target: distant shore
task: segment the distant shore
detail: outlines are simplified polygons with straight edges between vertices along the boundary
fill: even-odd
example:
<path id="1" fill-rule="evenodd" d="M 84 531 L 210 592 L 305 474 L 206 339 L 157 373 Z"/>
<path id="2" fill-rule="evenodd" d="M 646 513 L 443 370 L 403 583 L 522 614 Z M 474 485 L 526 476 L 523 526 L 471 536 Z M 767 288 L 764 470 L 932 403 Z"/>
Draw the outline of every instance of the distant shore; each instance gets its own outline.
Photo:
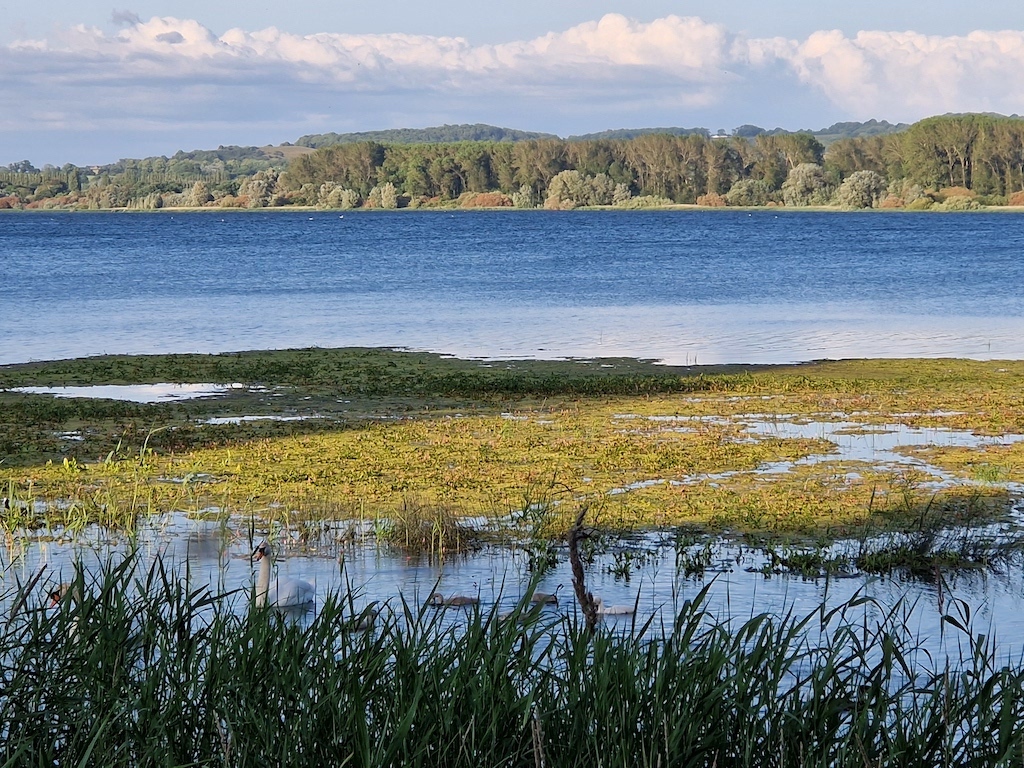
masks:
<path id="1" fill-rule="evenodd" d="M 737 212 L 873 214 L 963 213 L 968 214 L 991 213 L 1024 213 L 1024 206 L 983 206 L 970 210 L 887 208 L 851 209 L 834 206 L 704 206 L 693 204 L 675 204 L 638 208 L 626 208 L 615 206 L 585 206 L 572 209 L 518 208 L 505 206 L 468 208 L 455 206 L 447 207 L 438 206 L 406 207 L 392 209 L 370 208 L 327 209 L 310 206 L 283 206 L 258 208 L 170 207 L 143 210 L 132 208 L 83 209 L 79 208 L 34 208 L 0 209 L 0 215 L 17 213 L 40 214 L 70 213 L 133 214 L 173 214 L 177 213 L 242 214 L 273 212 L 285 213 L 352 214 L 366 215 L 414 212 L 459 213 L 497 212 L 572 213 L 604 212 L 627 213 L 670 212 Z"/>

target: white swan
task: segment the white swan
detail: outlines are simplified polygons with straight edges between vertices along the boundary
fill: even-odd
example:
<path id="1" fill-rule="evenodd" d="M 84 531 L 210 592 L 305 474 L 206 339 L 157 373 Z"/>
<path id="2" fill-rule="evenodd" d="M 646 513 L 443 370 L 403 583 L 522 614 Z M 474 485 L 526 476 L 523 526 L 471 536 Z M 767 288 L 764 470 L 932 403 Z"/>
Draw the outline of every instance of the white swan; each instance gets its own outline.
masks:
<path id="1" fill-rule="evenodd" d="M 604 606 L 602 598 L 596 598 L 595 602 L 597 609 L 597 614 L 602 616 L 619 615 L 633 615 L 636 611 L 636 605 L 618 605 Z"/>
<path id="2" fill-rule="evenodd" d="M 282 608 L 310 607 L 314 600 L 314 588 L 310 583 L 297 579 L 276 580 L 271 587 L 271 566 L 274 555 L 274 550 L 267 540 L 263 540 L 255 549 L 252 556 L 252 562 L 260 562 L 260 570 L 256 587 L 255 603 L 257 607 L 272 606 Z"/>
<path id="3" fill-rule="evenodd" d="M 480 601 L 479 597 L 460 595 L 455 595 L 445 598 L 440 592 L 434 592 L 428 600 L 428 604 L 435 607 L 459 607 L 477 605 Z"/>
<path id="4" fill-rule="evenodd" d="M 67 609 L 73 613 L 66 630 L 65 638 L 70 641 L 78 641 L 80 618 L 78 611 L 82 601 L 82 595 L 78 584 L 73 582 L 63 582 L 54 589 L 47 593 L 50 609 L 58 608 L 65 600 L 68 604 Z"/>

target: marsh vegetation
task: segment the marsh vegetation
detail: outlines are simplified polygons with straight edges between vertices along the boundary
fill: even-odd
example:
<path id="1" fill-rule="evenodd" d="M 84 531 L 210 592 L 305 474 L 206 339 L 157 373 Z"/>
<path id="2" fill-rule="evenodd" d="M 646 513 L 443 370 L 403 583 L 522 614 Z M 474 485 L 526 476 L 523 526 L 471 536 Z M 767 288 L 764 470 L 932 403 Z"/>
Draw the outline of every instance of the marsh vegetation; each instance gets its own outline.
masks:
<path id="1" fill-rule="evenodd" d="M 218 594 L 173 577 L 161 562 L 141 571 L 131 557 L 93 574 L 78 572 L 73 586 L 53 609 L 44 607 L 30 582 L 17 596 L 15 608 L 0 629 L 0 756 L 6 765 L 303 765 L 307 764 L 495 766 L 656 765 L 738 766 L 1013 765 L 1024 745 L 1021 665 L 1002 661 L 993 643 L 973 631 L 968 607 L 951 604 L 944 625 L 959 656 L 942 661 L 929 658 L 906 629 L 901 608 L 874 606 L 862 596 L 834 609 L 737 621 L 718 619 L 707 611 L 700 591 L 663 627 L 587 631 L 577 613 L 552 619 L 520 601 L 517 618 L 472 605 L 459 626 L 445 623 L 446 612 L 401 601 L 359 612 L 343 594 L 326 600 L 307 624 L 246 604 L 246 596 Z M 861 619 L 872 606 L 878 619 L 868 627 Z"/>
<path id="2" fill-rule="evenodd" d="M 345 762 L 355 765 L 570 765 L 584 757 L 595 764 L 812 765 L 1008 764 L 1022 750 L 1020 660 L 1006 657 L 946 581 L 962 573 L 1006 573 L 1018 568 L 1024 544 L 1018 521 L 1024 470 L 1024 363 L 947 360 L 852 361 L 783 367 L 672 368 L 634 360 L 487 363 L 386 350 L 346 349 L 86 359 L 0 367 L 2 522 L 10 558 L 18 541 L 67 544 L 96 529 L 130 543 L 126 551 L 97 569 L 76 565 L 71 585 L 47 608 L 57 573 L 5 567 L 0 706 L 4 764 L 220 764 Z M 342 577 L 318 592 L 315 611 L 298 621 L 253 607 L 249 580 L 212 581 L 182 565 L 132 554 L 136 533 L 167 514 L 212 521 L 230 542 L 270 534 L 300 551 L 329 552 Z M 515 560 L 528 584 L 520 597 L 501 592 L 451 611 L 430 607 L 423 594 L 368 595 L 348 571 L 368 545 L 439 563 L 483 553 Z M 736 568 L 754 578 L 843 579 L 870 574 L 924 581 L 937 591 L 940 643 L 911 633 L 913 605 L 881 602 L 855 588 L 813 610 L 721 615 L 715 579 Z M 568 587 L 566 534 L 587 511 L 587 536 L 573 538 L 580 570 L 637 591 L 662 567 L 684 589 L 663 607 L 593 625 L 565 589 L 561 606 L 529 606 L 534 589 L 555 575 Z M 14 388 L 167 383 L 228 384 L 219 396 L 148 404 L 17 392 Z"/>
<path id="3" fill-rule="evenodd" d="M 137 515 L 157 511 L 211 509 L 272 520 L 387 519 L 392 532 L 417 527 L 402 520 L 435 517 L 440 530 L 457 533 L 450 520 L 473 519 L 485 530 L 533 506 L 545 506 L 547 534 L 554 536 L 568 528 L 559 511 L 565 498 L 600 500 L 600 526 L 617 531 L 683 524 L 750 534 L 844 535 L 861 530 L 906 530 L 998 520 L 1011 509 L 1024 476 L 1024 411 L 1018 398 L 1024 369 L 1020 363 L 955 361 L 860 361 L 757 368 L 670 368 L 634 361 L 480 363 L 412 353 L 356 349 L 103 358 L 10 366 L 0 369 L 3 461 L 0 478 L 6 486 L 5 530 L 123 520 L 127 528 Z M 14 387 L 169 381 L 233 383 L 222 397 L 144 404 L 13 392 Z M 895 435 L 878 460 L 845 444 L 861 438 L 873 449 L 889 434 Z"/>

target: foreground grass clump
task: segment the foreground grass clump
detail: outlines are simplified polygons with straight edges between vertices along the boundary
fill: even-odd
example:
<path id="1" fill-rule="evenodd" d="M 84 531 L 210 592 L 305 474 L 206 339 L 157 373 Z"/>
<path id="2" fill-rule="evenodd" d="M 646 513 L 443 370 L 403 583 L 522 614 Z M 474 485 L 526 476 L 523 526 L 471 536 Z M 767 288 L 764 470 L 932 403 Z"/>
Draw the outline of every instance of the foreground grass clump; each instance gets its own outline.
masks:
<path id="1" fill-rule="evenodd" d="M 719 621 L 705 611 L 703 591 L 684 607 L 671 626 L 588 633 L 572 614 L 545 622 L 521 604 L 524 622 L 500 619 L 496 610 L 478 609 L 453 625 L 434 609 L 399 603 L 381 611 L 370 631 L 353 630 L 370 612 L 355 613 L 348 599 L 329 599 L 308 622 L 289 620 L 249 607 L 244 595 L 219 596 L 175 578 L 159 563 L 140 575 L 131 558 L 95 578 L 80 572 L 55 609 L 45 609 L 44 585 L 33 582 L 14 597 L 11 618 L 0 627 L 0 765 L 182 765 L 523 766 L 627 765 L 636 766 L 864 766 L 1013 765 L 1024 746 L 1024 675 L 1019 665 L 1002 666 L 995 644 L 971 633 L 965 607 L 947 617 L 947 646 L 964 648 L 947 661 L 932 660 L 905 631 L 900 609 L 887 611 L 863 598 L 806 616 L 757 616 L 742 624 Z"/>

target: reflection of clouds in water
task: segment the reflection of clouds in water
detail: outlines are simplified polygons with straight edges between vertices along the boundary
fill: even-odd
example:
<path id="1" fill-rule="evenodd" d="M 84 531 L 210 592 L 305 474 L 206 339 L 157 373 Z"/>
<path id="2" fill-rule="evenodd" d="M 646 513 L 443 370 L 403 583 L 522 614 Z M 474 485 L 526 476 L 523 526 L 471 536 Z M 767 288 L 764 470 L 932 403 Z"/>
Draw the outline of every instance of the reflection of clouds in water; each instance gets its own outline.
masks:
<path id="1" fill-rule="evenodd" d="M 256 299 L 235 296 L 196 301 L 190 310 L 153 303 L 147 309 L 151 316 L 112 324 L 102 306 L 81 314 L 80 338 L 44 329 L 32 329 L 31 350 L 15 334 L 0 346 L 0 360 L 50 359 L 106 352 L 144 353 L 345 346 L 396 347 L 440 352 L 466 358 L 529 359 L 628 357 L 655 359 L 671 365 L 738 363 L 769 364 L 824 359 L 896 357 L 967 357 L 977 359 L 1024 359 L 1024 319 L 874 314 L 852 321 L 828 307 L 775 309 L 739 306 L 693 307 L 574 307 L 571 312 L 555 307 L 485 307 L 478 304 L 428 304 L 413 301 L 382 304 L 377 300 L 344 299 L 328 296 L 317 299 L 317 313 L 284 303 L 259 305 Z"/>
<path id="2" fill-rule="evenodd" d="M 776 310 L 745 307 L 576 307 L 570 312 L 556 308 L 524 307 L 518 309 L 405 305 L 383 316 L 372 308 L 348 305 L 334 307 L 326 301 L 327 317 L 344 318 L 343 325 L 333 327 L 322 317 L 316 332 L 322 344 L 348 343 L 370 346 L 400 346 L 479 358 L 637 357 L 659 359 L 667 364 L 782 363 L 822 358 L 929 356 L 962 356 L 987 358 L 1024 356 L 1022 321 L 947 317 L 920 318 L 877 315 L 859 322 L 854 329 L 826 308 L 774 316 Z"/>
<path id="3" fill-rule="evenodd" d="M 860 320 L 852 329 L 848 320 L 836 319 L 827 307 L 793 316 L 786 307 L 783 318 L 748 307 L 693 307 L 680 317 L 680 308 L 613 308 L 575 309 L 571 318 L 554 311 L 528 308 L 512 316 L 495 313 L 471 318 L 444 317 L 412 327 L 399 327 L 404 346 L 448 352 L 462 357 L 543 357 L 635 357 L 656 359 L 671 365 L 736 363 L 771 364 L 830 358 L 889 357 L 966 357 L 988 359 L 1024 357 L 1024 323 L 1017 319 L 888 316 L 878 315 Z M 381 327 L 371 331 L 382 344 Z"/>

